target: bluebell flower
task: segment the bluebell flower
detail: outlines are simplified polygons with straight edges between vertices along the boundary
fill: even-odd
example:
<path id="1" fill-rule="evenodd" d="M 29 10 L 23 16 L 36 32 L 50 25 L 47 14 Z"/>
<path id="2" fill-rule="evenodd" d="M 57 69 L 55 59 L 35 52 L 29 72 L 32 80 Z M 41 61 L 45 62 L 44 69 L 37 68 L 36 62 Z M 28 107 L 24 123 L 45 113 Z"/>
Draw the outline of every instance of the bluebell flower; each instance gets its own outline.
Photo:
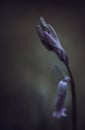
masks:
<path id="1" fill-rule="evenodd" d="M 66 117 L 66 111 L 67 109 L 63 107 L 65 99 L 67 92 L 68 87 L 68 83 L 70 83 L 70 78 L 68 76 L 64 78 L 64 80 L 59 81 L 58 86 L 58 91 L 57 89 L 58 93 L 58 98 L 56 104 L 56 110 L 57 111 L 53 112 L 53 116 L 57 118 L 61 118 L 62 116 L 65 117 Z"/>
<path id="2" fill-rule="evenodd" d="M 41 41 L 44 46 L 49 50 L 55 52 L 59 59 L 65 63 L 66 64 L 68 64 L 68 59 L 67 55 L 65 51 L 61 45 L 60 41 L 59 40 L 55 30 L 54 29 L 50 24 L 47 24 L 43 18 L 42 16 L 40 19 L 40 25 L 38 25 L 36 26 L 36 30 Z"/>

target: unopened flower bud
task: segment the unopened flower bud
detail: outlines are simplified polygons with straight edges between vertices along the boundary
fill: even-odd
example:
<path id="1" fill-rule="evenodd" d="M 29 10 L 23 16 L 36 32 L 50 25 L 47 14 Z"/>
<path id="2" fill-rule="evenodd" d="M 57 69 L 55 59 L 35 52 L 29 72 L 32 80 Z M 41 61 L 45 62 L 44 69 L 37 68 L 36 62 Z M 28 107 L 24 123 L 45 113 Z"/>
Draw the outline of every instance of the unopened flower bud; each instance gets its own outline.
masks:
<path id="1" fill-rule="evenodd" d="M 65 113 L 67 109 L 65 108 L 63 108 L 64 103 L 67 92 L 68 84 L 66 80 L 61 80 L 60 82 L 59 80 L 58 87 L 58 91 L 57 89 L 58 93 L 58 98 L 56 104 L 56 110 L 57 111 L 53 112 L 53 116 L 57 118 L 61 118 L 63 115 L 65 118 L 66 114 L 67 113 Z"/>
<path id="2" fill-rule="evenodd" d="M 55 52 L 59 59 L 66 64 L 68 64 L 68 59 L 67 55 L 65 51 L 61 45 L 61 44 L 56 33 L 56 32 L 53 27 L 49 24 L 47 24 L 43 18 L 42 16 L 40 19 L 40 25 L 37 25 L 36 30 L 38 34 L 41 41 L 46 48 L 51 51 Z"/>

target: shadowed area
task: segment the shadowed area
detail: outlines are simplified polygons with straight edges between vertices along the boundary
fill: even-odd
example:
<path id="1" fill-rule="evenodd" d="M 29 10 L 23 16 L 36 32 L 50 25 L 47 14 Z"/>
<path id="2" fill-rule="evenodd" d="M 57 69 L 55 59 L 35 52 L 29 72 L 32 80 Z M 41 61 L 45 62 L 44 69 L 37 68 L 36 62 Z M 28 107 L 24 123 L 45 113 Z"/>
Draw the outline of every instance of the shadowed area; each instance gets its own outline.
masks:
<path id="1" fill-rule="evenodd" d="M 47 50 L 41 43 L 36 32 L 35 28 L 39 21 L 40 16 L 44 17 L 47 23 L 51 24 L 55 29 L 63 46 L 66 51 L 68 55 L 72 72 L 73 73 L 76 85 L 77 104 L 78 122 L 78 130 L 85 129 L 85 123 L 84 125 L 85 115 L 85 100 L 84 102 L 85 94 L 84 82 L 85 78 L 85 63 L 84 59 L 85 49 L 84 39 L 85 17 L 85 10 L 83 4 L 69 3 L 71 4 L 59 2 L 58 3 L 54 2 L 35 2 L 31 1 L 27 2 L 20 1 L 16 2 L 9 2 L 5 1 L 1 3 L 0 7 L 0 130 L 43 130 L 71 130 L 71 97 L 70 86 L 67 95 L 65 104 L 68 109 L 68 116 L 59 120 L 52 117 L 52 113 L 55 109 L 56 97 L 56 90 L 58 81 L 62 79 L 62 75 L 66 73 L 65 67 L 58 59 L 54 53 Z M 62 71 L 61 74 L 55 67 L 56 63 Z"/>

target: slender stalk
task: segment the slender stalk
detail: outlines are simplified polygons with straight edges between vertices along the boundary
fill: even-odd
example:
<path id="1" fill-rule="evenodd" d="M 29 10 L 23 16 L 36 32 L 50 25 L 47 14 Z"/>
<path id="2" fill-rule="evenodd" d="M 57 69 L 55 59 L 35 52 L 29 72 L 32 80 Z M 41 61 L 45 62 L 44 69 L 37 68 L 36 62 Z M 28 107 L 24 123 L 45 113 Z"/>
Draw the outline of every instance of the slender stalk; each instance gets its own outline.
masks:
<path id="1" fill-rule="evenodd" d="M 76 103 L 76 98 L 75 85 L 73 77 L 70 69 L 68 65 L 68 57 L 65 51 L 62 47 L 60 43 L 56 33 L 52 26 L 46 23 L 44 19 L 43 18 L 42 16 L 40 19 L 40 25 L 37 25 L 36 30 L 42 43 L 47 49 L 52 51 L 56 53 L 59 59 L 65 64 L 68 71 L 69 75 L 71 79 L 71 84 L 72 100 L 72 130 L 77 130 L 77 118 Z"/>
<path id="2" fill-rule="evenodd" d="M 77 130 L 77 116 L 76 103 L 76 95 L 75 88 L 75 84 L 72 73 L 69 66 L 67 64 L 66 67 L 68 71 L 69 75 L 71 79 L 71 85 L 72 99 L 72 130 Z"/>

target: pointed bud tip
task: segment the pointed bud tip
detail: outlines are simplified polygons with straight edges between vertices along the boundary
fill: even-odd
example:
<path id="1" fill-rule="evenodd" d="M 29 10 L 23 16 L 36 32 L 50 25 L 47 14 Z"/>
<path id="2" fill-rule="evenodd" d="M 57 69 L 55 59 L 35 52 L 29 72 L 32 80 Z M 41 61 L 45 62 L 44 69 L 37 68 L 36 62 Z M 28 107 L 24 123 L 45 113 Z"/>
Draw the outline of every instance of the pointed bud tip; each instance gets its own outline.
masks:
<path id="1" fill-rule="evenodd" d="M 41 15 L 40 18 L 41 21 L 44 20 L 44 19 Z"/>

